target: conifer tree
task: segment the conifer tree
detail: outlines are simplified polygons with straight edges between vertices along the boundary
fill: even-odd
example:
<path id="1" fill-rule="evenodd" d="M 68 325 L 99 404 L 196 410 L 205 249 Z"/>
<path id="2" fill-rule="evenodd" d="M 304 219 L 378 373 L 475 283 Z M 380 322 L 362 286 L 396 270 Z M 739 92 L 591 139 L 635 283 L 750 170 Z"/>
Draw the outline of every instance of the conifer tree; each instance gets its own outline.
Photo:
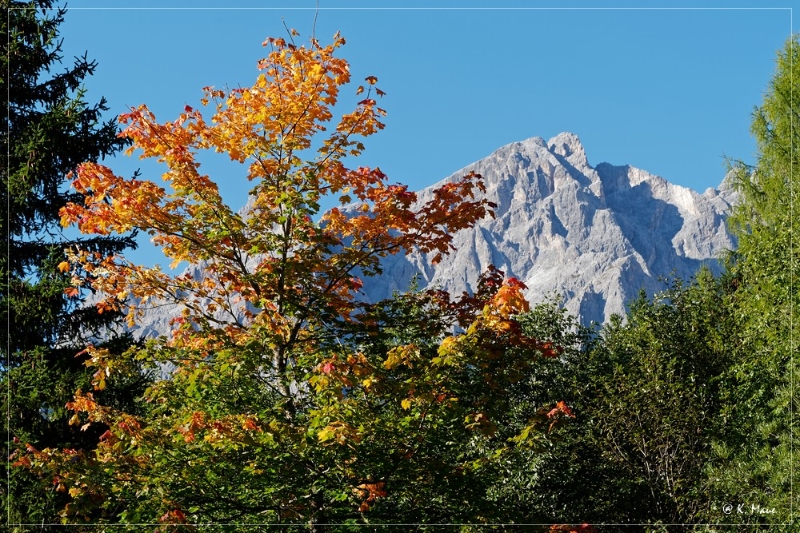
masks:
<path id="1" fill-rule="evenodd" d="M 798 402 L 792 396 L 792 384 L 797 378 L 797 330 L 798 318 L 796 273 L 799 258 L 797 236 L 800 232 L 796 201 L 800 172 L 798 165 L 800 90 L 799 46 L 797 36 L 792 36 L 778 55 L 776 69 L 761 105 L 755 109 L 751 130 L 757 142 L 758 154 L 755 166 L 736 163 L 736 184 L 741 195 L 730 221 L 739 242 L 731 269 L 732 277 L 738 287 L 730 303 L 736 334 L 727 344 L 737 359 L 723 385 L 728 392 L 728 407 L 721 421 L 720 434 L 709 483 L 717 492 L 719 501 L 734 504 L 731 520 L 765 524 L 789 523 L 798 508 L 798 495 L 791 489 L 796 454 L 792 454 L 792 433 L 797 421 Z M 709 518 L 710 522 L 725 519 L 721 503 Z"/>
<path id="2" fill-rule="evenodd" d="M 0 193 L 6 216 L 0 218 L 0 226 L 7 248 L 0 258 L 0 321 L 5 341 L 2 346 L 3 412 L 7 414 L 8 451 L 12 456 L 18 446 L 84 448 L 96 441 L 95 431 L 82 432 L 70 426 L 65 405 L 77 389 L 91 380 L 91 371 L 85 366 L 86 356 L 75 357 L 88 341 L 99 334 L 117 318 L 113 313 L 100 314 L 93 308 L 82 305 L 84 294 L 70 289 L 70 275 L 58 267 L 64 260 L 64 249 L 80 242 L 82 248 L 109 255 L 135 245 L 134 236 L 76 238 L 64 233 L 59 224 L 59 209 L 79 196 L 70 191 L 66 176 L 82 161 L 103 159 L 123 148 L 128 141 L 117 137 L 115 120 L 101 121 L 101 114 L 108 110 L 104 99 L 93 105 L 87 103 L 84 79 L 94 73 L 97 64 L 84 56 L 63 67 L 59 26 L 64 20 L 65 8 L 54 8 L 51 0 L 17 2 L 4 0 L 7 14 L 0 21 L 9 39 L 3 41 L 1 95 L 8 100 L 0 107 L 6 127 L 0 137 L 3 153 L 9 156 L 0 170 Z M 2 505 L 8 524 L 27 523 L 46 524 L 55 521 L 55 500 L 64 496 L 53 491 L 52 480 L 38 480 L 25 470 L 10 467 L 14 459 L 6 463 L 8 484 L 2 491 Z M 141 386 L 144 375 L 132 375 L 129 381 L 103 393 L 109 402 L 127 402 Z M 128 343 L 125 338 L 107 342 Z"/>

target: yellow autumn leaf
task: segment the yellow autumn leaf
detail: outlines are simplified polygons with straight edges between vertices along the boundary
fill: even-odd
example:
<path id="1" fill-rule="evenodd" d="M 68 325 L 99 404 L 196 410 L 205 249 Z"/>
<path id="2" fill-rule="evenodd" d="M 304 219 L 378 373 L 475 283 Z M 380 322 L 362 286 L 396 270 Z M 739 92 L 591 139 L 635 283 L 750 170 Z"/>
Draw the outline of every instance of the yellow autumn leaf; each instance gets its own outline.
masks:
<path id="1" fill-rule="evenodd" d="M 329 426 L 326 427 L 319 431 L 317 436 L 320 442 L 324 442 L 331 439 L 335 436 L 335 430 Z"/>
<path id="2" fill-rule="evenodd" d="M 401 407 L 405 410 L 411 409 L 410 408 L 412 403 L 410 399 L 403 399 L 401 402 Z"/>
<path id="3" fill-rule="evenodd" d="M 459 338 L 455 336 L 451 336 L 444 339 L 436 352 L 441 356 L 451 355 L 450 354 L 457 350 L 459 342 Z"/>

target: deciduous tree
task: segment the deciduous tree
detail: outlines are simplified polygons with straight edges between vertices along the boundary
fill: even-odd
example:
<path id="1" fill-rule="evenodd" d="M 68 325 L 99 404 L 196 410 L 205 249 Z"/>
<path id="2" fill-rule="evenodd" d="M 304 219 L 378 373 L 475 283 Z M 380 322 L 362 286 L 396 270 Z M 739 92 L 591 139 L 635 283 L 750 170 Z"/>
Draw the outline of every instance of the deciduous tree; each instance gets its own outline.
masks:
<path id="1" fill-rule="evenodd" d="M 362 139 L 384 128 L 375 76 L 356 89 L 360 101 L 328 130 L 342 87 L 351 80 L 349 64 L 335 55 L 345 40 L 337 35 L 331 45 L 296 45 L 291 39 L 267 39 L 268 56 L 257 64 L 260 72 L 253 86 L 228 90 L 206 87 L 198 109 L 187 106 L 175 121 L 161 122 L 143 105 L 122 116 L 125 135 L 144 158 L 156 158 L 166 166 L 163 186 L 152 181 L 119 177 L 102 164 L 85 163 L 74 172 L 73 185 L 82 198 L 61 209 L 62 223 L 102 236 L 134 230 L 146 232 L 171 260 L 205 265 L 202 277 L 175 275 L 134 264 L 118 254 L 103 255 L 75 246 L 69 259 L 77 290 L 87 285 L 105 295 L 98 309 L 125 312 L 131 324 L 147 306 L 170 302 L 183 307 L 168 336 L 124 352 L 90 346 L 86 349 L 96 373 L 92 389 L 79 390 L 69 405 L 75 426 L 106 428 L 93 455 L 70 449 L 35 450 L 24 456 L 33 470 L 55 474 L 73 500 L 61 511 L 65 521 L 93 517 L 106 521 L 165 523 L 305 523 L 318 532 L 328 523 L 459 520 L 477 523 L 499 517 L 503 511 L 485 504 L 485 473 L 573 415 L 568 405 L 543 398 L 537 409 L 509 420 L 510 391 L 558 350 L 524 334 L 515 316 L 528 310 L 520 282 L 489 271 L 478 294 L 454 299 L 445 293 L 411 293 L 377 305 L 359 301 L 362 279 L 380 271 L 381 257 L 414 249 L 439 257 L 449 252 L 453 234 L 492 212 L 479 175 L 470 173 L 441 185 L 425 203 L 405 186 L 391 183 L 378 168 L 348 167 L 345 162 L 364 151 Z M 97 392 L 137 363 L 172 367 L 171 376 L 148 387 L 140 414 L 98 400 Z M 247 210 L 240 215 L 225 204 L 214 181 L 202 172 L 196 154 L 203 149 L 226 153 L 252 183 Z M 332 198 L 340 204 L 319 216 L 322 198 Z"/>
<path id="2" fill-rule="evenodd" d="M 520 319 L 530 336 L 546 330 L 552 335 L 572 331 L 573 340 L 562 344 L 575 347 L 566 351 L 559 366 L 553 368 L 547 382 L 573 409 L 576 419 L 561 435 L 562 439 L 541 457 L 529 506 L 558 521 L 586 520 L 594 523 L 652 524 L 635 528 L 639 531 L 672 531 L 665 524 L 701 522 L 712 502 L 707 493 L 705 469 L 708 464 L 721 408 L 720 387 L 731 360 L 726 345 L 730 324 L 724 302 L 730 286 L 703 270 L 692 283 L 677 283 L 651 299 L 642 294 L 632 305 L 625 321 L 617 315 L 595 333 L 572 326 L 553 309 L 537 308 L 538 314 L 525 314 Z"/>

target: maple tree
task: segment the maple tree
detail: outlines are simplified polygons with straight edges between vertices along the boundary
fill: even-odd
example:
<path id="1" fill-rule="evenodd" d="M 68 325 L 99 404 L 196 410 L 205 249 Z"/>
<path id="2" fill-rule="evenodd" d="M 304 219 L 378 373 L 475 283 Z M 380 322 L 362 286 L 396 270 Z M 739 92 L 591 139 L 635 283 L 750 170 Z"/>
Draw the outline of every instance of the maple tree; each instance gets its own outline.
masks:
<path id="1" fill-rule="evenodd" d="M 361 522 L 454 520 L 485 522 L 502 516 L 502 509 L 461 504 L 466 494 L 485 499 L 487 472 L 500 469 L 509 456 L 532 454 L 546 434 L 574 416 L 568 405 L 541 396 L 537 409 L 512 416 L 510 390 L 522 394 L 540 366 L 558 357 L 561 348 L 525 335 L 516 317 L 528 310 L 521 282 L 490 269 L 476 294 L 453 299 L 447 292 L 412 292 L 375 305 L 358 299 L 363 278 L 379 272 L 383 256 L 417 250 L 438 260 L 452 249 L 452 234 L 493 213 L 479 175 L 470 173 L 442 184 L 425 203 L 403 185 L 391 184 L 379 168 L 349 168 L 344 162 L 363 153 L 363 139 L 384 128 L 375 76 L 354 91 L 364 97 L 329 130 L 341 88 L 351 80 L 348 63 L 334 54 L 346 42 L 337 33 L 331 45 L 297 45 L 290 39 L 267 39 L 268 57 L 258 62 L 259 76 L 251 87 L 224 90 L 206 87 L 200 104 L 212 117 L 188 105 L 175 121 L 160 123 L 144 105 L 120 117 L 131 148 L 166 165 L 165 186 L 141 179 L 124 179 L 102 164 L 84 162 L 74 174 L 72 184 L 85 198 L 61 209 L 62 223 L 99 236 L 136 230 L 148 233 L 174 265 L 185 261 L 203 266 L 202 278 L 137 265 L 120 256 L 73 247 L 59 268 L 74 275 L 67 296 L 89 287 L 105 296 L 96 306 L 103 312 L 124 312 L 132 325 L 147 307 L 169 303 L 181 306 L 169 335 L 123 352 L 88 345 L 84 351 L 94 372 L 93 390 L 79 390 L 66 406 L 74 413 L 71 423 L 84 429 L 105 426 L 95 451 L 27 448 L 16 464 L 53 477 L 55 490 L 72 498 L 61 514 L 65 521 L 96 520 L 135 523 L 308 523 L 312 531 L 322 531 L 327 523 Z M 200 170 L 197 155 L 200 150 L 220 151 L 244 166 L 252 185 L 247 208 L 238 214 L 225 204 L 214 181 Z M 102 404 L 96 395 L 112 381 L 136 371 L 137 365 L 171 369 L 170 377 L 150 385 L 136 413 Z M 319 217 L 323 197 L 340 202 Z"/>

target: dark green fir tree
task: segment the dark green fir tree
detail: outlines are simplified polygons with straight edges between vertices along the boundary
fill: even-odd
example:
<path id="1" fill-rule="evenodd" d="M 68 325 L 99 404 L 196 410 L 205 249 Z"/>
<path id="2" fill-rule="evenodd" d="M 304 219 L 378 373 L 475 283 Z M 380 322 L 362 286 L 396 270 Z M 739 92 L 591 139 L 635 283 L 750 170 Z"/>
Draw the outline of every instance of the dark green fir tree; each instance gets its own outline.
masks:
<path id="1" fill-rule="evenodd" d="M 126 141 L 117 137 L 115 120 L 101 121 L 101 114 L 107 110 L 105 98 L 93 105 L 87 103 L 83 80 L 94 73 L 97 63 L 77 57 L 71 65 L 63 66 L 59 31 L 66 9 L 55 7 L 50 0 L 23 2 L 2 0 L 5 16 L 0 18 L 4 31 L 0 95 L 8 100 L 1 106 L 5 127 L 0 138 L 5 161 L 0 170 L 0 192 L 6 211 L 0 222 L 7 247 L 0 260 L 0 326 L 3 330 L 1 373 L 8 459 L 3 473 L 2 504 L 6 524 L 12 531 L 43 530 L 42 524 L 59 523 L 58 511 L 70 497 L 50 479 L 41 479 L 13 463 L 17 447 L 91 449 L 103 427 L 92 427 L 83 432 L 68 423 L 70 413 L 64 407 L 78 388 L 90 389 L 91 372 L 78 354 L 91 338 L 105 338 L 107 343 L 131 343 L 129 338 L 102 333 L 119 317 L 109 313 L 99 314 L 93 307 L 84 305 L 84 295 L 69 298 L 64 292 L 70 285 L 70 273 L 58 271 L 66 248 L 75 246 L 108 255 L 135 246 L 134 236 L 75 239 L 61 232 L 58 210 L 69 201 L 81 201 L 82 197 L 70 191 L 67 174 L 82 162 L 102 159 L 124 148 Z M 145 374 L 133 373 L 101 393 L 110 403 L 129 404 L 145 387 Z"/>

